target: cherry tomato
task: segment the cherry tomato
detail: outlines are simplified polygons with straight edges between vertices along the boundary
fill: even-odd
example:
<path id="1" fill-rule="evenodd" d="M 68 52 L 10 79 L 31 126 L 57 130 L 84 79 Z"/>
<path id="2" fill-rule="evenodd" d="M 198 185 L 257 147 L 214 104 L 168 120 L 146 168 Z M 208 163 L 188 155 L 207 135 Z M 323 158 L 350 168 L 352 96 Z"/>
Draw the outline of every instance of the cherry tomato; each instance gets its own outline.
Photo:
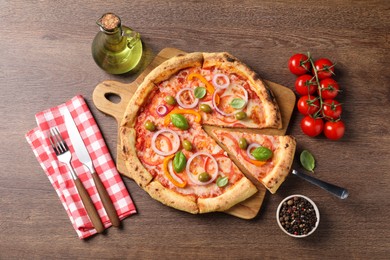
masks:
<path id="1" fill-rule="evenodd" d="M 315 113 L 319 110 L 320 104 L 320 103 L 317 97 L 311 96 L 302 96 L 298 101 L 297 103 L 297 107 L 299 112 L 304 115 L 311 115 Z"/>
<path id="2" fill-rule="evenodd" d="M 324 132 L 325 136 L 329 139 L 334 140 L 338 140 L 343 137 L 343 136 L 345 132 L 345 125 L 340 119 L 339 121 L 333 122 L 334 121 L 329 121 L 325 123 Z"/>
<path id="3" fill-rule="evenodd" d="M 296 76 L 302 75 L 310 71 L 311 67 L 311 64 L 308 58 L 309 57 L 304 54 L 294 54 L 294 55 L 290 57 L 288 64 L 289 69 L 293 74 L 298 75 Z"/>
<path id="4" fill-rule="evenodd" d="M 305 116 L 301 121 L 301 128 L 303 132 L 307 135 L 311 137 L 314 137 L 318 135 L 322 132 L 324 127 L 324 123 L 322 119 L 320 118 L 314 118 L 310 116 Z"/>
<path id="5" fill-rule="evenodd" d="M 316 68 L 318 77 L 321 81 L 321 79 L 330 78 L 334 73 L 334 65 L 330 60 L 325 58 L 321 58 L 321 59 L 315 61 L 314 64 L 315 69 Z M 313 74 L 315 74 L 314 72 L 313 70 Z"/>
<path id="6" fill-rule="evenodd" d="M 314 94 L 317 90 L 317 85 L 316 81 L 312 76 L 308 74 L 305 74 L 298 77 L 295 82 L 295 89 L 298 94 L 302 96 L 306 95 L 310 95 Z"/>
<path id="7" fill-rule="evenodd" d="M 341 104 L 337 101 L 332 99 L 326 99 L 328 100 L 324 100 L 322 111 L 323 115 L 327 118 L 330 119 L 334 119 L 334 120 L 339 118 L 342 112 L 342 108 Z"/>
<path id="8" fill-rule="evenodd" d="M 327 78 L 320 81 L 320 87 L 318 90 L 319 93 L 321 90 L 321 97 L 324 99 L 334 99 L 338 94 L 339 90 L 339 86 L 337 82 L 333 79 L 331 78 Z"/>

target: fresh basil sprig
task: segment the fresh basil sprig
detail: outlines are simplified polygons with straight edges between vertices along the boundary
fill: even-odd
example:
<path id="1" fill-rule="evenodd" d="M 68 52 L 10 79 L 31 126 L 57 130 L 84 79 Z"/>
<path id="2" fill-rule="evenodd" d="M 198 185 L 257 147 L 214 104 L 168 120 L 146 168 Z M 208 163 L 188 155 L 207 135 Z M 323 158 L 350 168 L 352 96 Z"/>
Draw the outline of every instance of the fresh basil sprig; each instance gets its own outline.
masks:
<path id="1" fill-rule="evenodd" d="M 173 124 L 173 125 L 182 130 L 186 130 L 189 129 L 189 125 L 187 119 L 181 114 L 175 114 L 175 113 L 170 115 L 170 118 Z"/>
<path id="2" fill-rule="evenodd" d="M 206 88 L 202 87 L 196 87 L 194 91 L 194 93 L 195 97 L 199 99 L 203 98 L 206 94 Z"/>
<path id="3" fill-rule="evenodd" d="M 245 100 L 244 100 L 240 98 L 235 98 L 231 101 L 230 105 L 234 108 L 237 109 L 242 109 L 245 105 L 246 104 Z"/>
<path id="4" fill-rule="evenodd" d="M 309 171 L 314 172 L 315 165 L 315 161 L 314 157 L 309 151 L 305 150 L 304 149 L 300 155 L 300 161 L 302 165 L 305 169 Z"/>
<path id="5" fill-rule="evenodd" d="M 260 147 L 255 148 L 251 153 L 251 154 L 256 160 L 261 161 L 265 161 L 272 157 L 272 151 L 269 149 L 265 147 L 260 146 Z"/>
<path id="6" fill-rule="evenodd" d="M 185 156 L 182 151 L 180 151 L 176 153 L 173 160 L 173 168 L 176 173 L 180 173 L 184 170 L 186 166 L 187 160 Z"/>

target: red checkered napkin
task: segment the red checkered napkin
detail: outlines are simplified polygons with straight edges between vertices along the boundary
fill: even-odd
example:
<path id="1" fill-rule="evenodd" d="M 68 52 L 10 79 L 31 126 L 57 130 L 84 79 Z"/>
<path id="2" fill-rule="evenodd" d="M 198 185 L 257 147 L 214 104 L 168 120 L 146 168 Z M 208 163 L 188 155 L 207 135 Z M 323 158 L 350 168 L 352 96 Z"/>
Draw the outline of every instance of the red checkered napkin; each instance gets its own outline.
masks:
<path id="1" fill-rule="evenodd" d="M 33 129 L 26 134 L 26 138 L 39 162 L 41 166 L 44 170 L 58 195 L 80 239 L 88 237 L 96 233 L 78 194 L 70 173 L 67 167 L 59 162 L 51 146 L 48 138 L 50 128 L 57 126 L 62 136 L 68 145 L 72 155 L 72 164 L 79 178 L 87 190 L 98 212 L 105 227 L 107 228 L 111 226 L 109 219 L 99 196 L 91 175 L 86 167 L 78 160 L 71 143 L 60 110 L 67 106 L 73 118 L 92 159 L 96 171 L 106 188 L 117 211 L 119 218 L 122 219 L 132 214 L 136 213 L 136 209 L 128 192 L 117 170 L 99 129 L 86 103 L 82 96 L 76 96 L 67 102 L 56 107 L 48 109 L 35 115 L 38 127 Z"/>

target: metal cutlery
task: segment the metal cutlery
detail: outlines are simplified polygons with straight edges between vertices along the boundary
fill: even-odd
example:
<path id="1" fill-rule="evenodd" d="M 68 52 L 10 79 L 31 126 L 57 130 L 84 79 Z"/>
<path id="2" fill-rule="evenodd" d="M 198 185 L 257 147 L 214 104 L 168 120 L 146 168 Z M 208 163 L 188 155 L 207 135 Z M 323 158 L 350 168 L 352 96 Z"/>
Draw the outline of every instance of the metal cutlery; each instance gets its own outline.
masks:
<path id="1" fill-rule="evenodd" d="M 62 137 L 58 129 L 55 127 L 50 129 L 50 135 L 49 139 L 52 147 L 56 154 L 59 161 L 67 166 L 70 172 L 76 186 L 79 195 L 91 220 L 94 227 L 98 233 L 102 233 L 104 231 L 104 227 L 102 223 L 99 215 L 87 191 L 75 172 L 71 164 L 72 156 L 70 151 L 66 143 Z"/>
<path id="2" fill-rule="evenodd" d="M 91 174 L 96 186 L 99 195 L 102 201 L 102 203 L 113 226 L 118 227 L 120 226 L 120 221 L 115 208 L 106 189 L 103 184 L 101 180 L 95 170 L 92 160 L 86 147 L 81 136 L 73 119 L 68 109 L 66 108 L 61 111 L 61 112 L 64 117 L 65 124 L 73 147 L 78 159 L 83 165 L 87 167 Z"/>
<path id="3" fill-rule="evenodd" d="M 349 194 L 347 189 L 331 184 L 313 177 L 303 173 L 299 172 L 294 169 L 293 168 L 292 173 L 293 174 L 317 186 L 327 191 L 341 199 L 345 199 L 347 198 Z"/>

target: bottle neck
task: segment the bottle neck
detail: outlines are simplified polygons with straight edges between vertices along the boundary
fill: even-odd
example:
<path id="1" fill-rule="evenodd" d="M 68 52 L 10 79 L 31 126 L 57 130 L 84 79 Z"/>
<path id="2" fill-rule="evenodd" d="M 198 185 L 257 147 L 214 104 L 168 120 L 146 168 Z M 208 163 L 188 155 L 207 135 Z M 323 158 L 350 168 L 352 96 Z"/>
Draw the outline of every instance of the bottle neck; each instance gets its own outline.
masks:
<path id="1" fill-rule="evenodd" d="M 102 31 L 104 34 L 105 41 L 105 45 L 106 49 L 113 51 L 119 51 L 123 50 L 126 46 L 126 40 L 124 36 L 123 37 L 122 28 L 120 27 L 111 32 L 109 32 L 102 30 Z"/>

